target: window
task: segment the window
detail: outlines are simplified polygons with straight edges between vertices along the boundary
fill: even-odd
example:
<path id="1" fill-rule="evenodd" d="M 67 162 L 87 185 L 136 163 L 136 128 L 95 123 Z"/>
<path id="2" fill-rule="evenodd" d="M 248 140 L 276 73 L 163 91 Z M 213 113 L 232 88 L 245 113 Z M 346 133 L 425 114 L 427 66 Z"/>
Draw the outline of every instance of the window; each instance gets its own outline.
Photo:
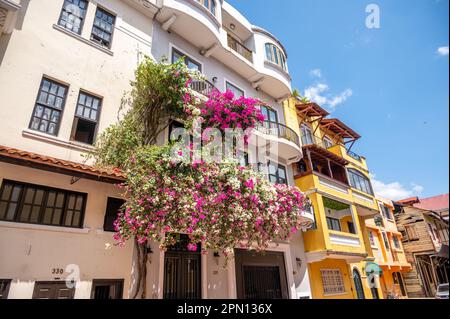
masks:
<path id="1" fill-rule="evenodd" d="M 240 97 L 244 97 L 245 95 L 244 91 L 227 81 L 226 84 L 226 88 L 227 92 L 228 90 L 234 93 L 235 97 L 236 98 Z"/>
<path id="2" fill-rule="evenodd" d="M 92 283 L 91 298 L 92 299 L 106 300 L 111 299 L 122 299 L 123 293 L 123 286 L 124 280 L 104 280 L 94 279 Z"/>
<path id="3" fill-rule="evenodd" d="M 96 42 L 105 47 L 111 48 L 112 39 L 115 20 L 115 16 L 111 14 L 103 9 L 99 7 L 97 7 L 96 15 L 95 16 L 94 23 L 91 36 L 91 40 Z"/>
<path id="4" fill-rule="evenodd" d="M 370 244 L 372 247 L 376 247 L 376 245 L 374 235 L 372 231 L 369 231 L 368 234 Z"/>
<path id="5" fill-rule="evenodd" d="M 327 148 L 327 149 L 332 147 L 333 145 L 333 143 L 331 139 L 327 137 L 324 137 L 323 140 L 324 147 Z"/>
<path id="6" fill-rule="evenodd" d="M 50 80 L 44 77 L 41 82 L 39 92 L 30 123 L 30 129 L 36 130 L 57 136 L 59 128 L 62 113 L 65 104 L 68 88 L 67 86 L 58 83 L 52 80 Z"/>
<path id="7" fill-rule="evenodd" d="M 409 241 L 418 240 L 419 238 L 419 236 L 415 225 L 407 225 L 406 227 L 405 225 L 406 234 L 407 232 L 407 237 Z"/>
<path id="8" fill-rule="evenodd" d="M 353 222 L 347 222 L 348 229 L 349 233 L 354 234 L 356 234 L 356 231 L 355 226 Z"/>
<path id="9" fill-rule="evenodd" d="M 301 132 L 301 137 L 303 146 L 304 145 L 308 145 L 313 144 L 312 132 L 311 128 L 307 125 L 306 124 L 302 124 L 300 128 Z"/>
<path id="10" fill-rule="evenodd" d="M 260 106 L 260 109 L 262 114 L 265 118 L 266 121 L 272 122 L 274 123 L 278 123 L 278 118 L 277 111 L 269 107 L 265 106 Z"/>
<path id="11" fill-rule="evenodd" d="M 269 178 L 270 182 L 274 183 L 275 184 L 283 184 L 287 185 L 287 180 L 286 167 L 280 164 L 275 163 L 273 162 L 269 162 L 268 164 Z"/>
<path id="12" fill-rule="evenodd" d="M 389 241 L 386 233 L 384 231 L 382 234 L 385 246 L 387 251 L 391 250 L 390 249 Z"/>
<path id="13" fill-rule="evenodd" d="M 324 295 L 332 295 L 343 294 L 345 293 L 345 289 L 343 277 L 341 271 L 338 269 L 322 269 L 321 271 L 321 275 Z"/>
<path id="14" fill-rule="evenodd" d="M 35 299 L 73 299 L 75 292 L 75 288 L 68 288 L 65 281 L 59 281 L 55 282 L 35 282 L 35 284 L 32 298 Z"/>
<path id="15" fill-rule="evenodd" d="M 121 199 L 112 198 L 108 197 L 107 202 L 107 206 L 104 221 L 104 225 L 103 227 L 104 231 L 113 232 L 115 231 L 114 226 L 114 222 L 117 218 L 118 217 L 118 213 L 120 213 L 121 209 L 125 202 Z"/>
<path id="16" fill-rule="evenodd" d="M 72 192 L 46 187 L 10 181 L 4 181 L 0 193 L 0 220 L 16 222 L 68 227 L 78 228 L 82 226 L 84 215 L 86 198 L 86 194 Z"/>
<path id="17" fill-rule="evenodd" d="M 396 249 L 400 249 L 401 248 L 400 245 L 398 237 L 394 235 L 392 238 L 393 240 L 394 246 Z"/>
<path id="18" fill-rule="evenodd" d="M 185 125 L 184 124 L 180 122 L 175 120 L 171 120 L 168 129 L 168 137 L 169 141 L 172 141 L 172 133 L 176 134 L 175 133 L 175 130 L 180 129 L 184 129 L 185 127 Z M 179 141 L 182 139 L 182 136 L 179 136 L 176 140 Z M 175 136 L 174 135 L 174 139 L 175 141 Z"/>
<path id="19" fill-rule="evenodd" d="M 383 214 L 385 217 L 386 218 L 392 220 L 393 218 L 392 214 L 390 210 L 386 205 L 380 204 L 381 210 Z"/>
<path id="20" fill-rule="evenodd" d="M 172 63 L 174 63 L 180 59 L 184 58 L 184 62 L 189 69 L 191 70 L 195 70 L 201 72 L 202 72 L 202 68 L 200 63 L 197 62 L 191 58 L 184 54 L 174 48 L 172 50 Z"/>
<path id="21" fill-rule="evenodd" d="M 371 185 L 369 179 L 360 172 L 354 169 L 349 169 L 348 172 L 349 177 L 351 186 L 356 189 L 371 195 L 373 195 L 373 193 Z"/>
<path id="22" fill-rule="evenodd" d="M 266 59 L 271 62 L 276 64 L 281 67 L 286 71 L 287 67 L 286 66 L 286 59 L 283 53 L 280 48 L 279 48 L 273 44 L 269 43 L 268 42 L 265 46 L 266 50 Z"/>
<path id="23" fill-rule="evenodd" d="M 95 137 L 97 129 L 99 118 L 102 101 L 101 99 L 92 95 L 80 91 L 76 110 L 72 132 L 72 140 L 88 144 L 93 144 Z"/>
<path id="24" fill-rule="evenodd" d="M 9 291 L 11 280 L 1 279 L 0 280 L 0 299 L 7 299 Z"/>
<path id="25" fill-rule="evenodd" d="M 328 229 L 331 230 L 337 231 L 341 231 L 341 227 L 339 219 L 334 218 L 330 217 L 326 217 Z"/>
<path id="26" fill-rule="evenodd" d="M 216 5 L 215 0 L 195 0 L 198 2 L 208 9 L 213 15 L 215 15 L 216 7 Z"/>
<path id="27" fill-rule="evenodd" d="M 64 2 L 58 24 L 66 29 L 81 35 L 81 33 L 85 17 L 88 4 L 88 0 L 64 0 Z"/>

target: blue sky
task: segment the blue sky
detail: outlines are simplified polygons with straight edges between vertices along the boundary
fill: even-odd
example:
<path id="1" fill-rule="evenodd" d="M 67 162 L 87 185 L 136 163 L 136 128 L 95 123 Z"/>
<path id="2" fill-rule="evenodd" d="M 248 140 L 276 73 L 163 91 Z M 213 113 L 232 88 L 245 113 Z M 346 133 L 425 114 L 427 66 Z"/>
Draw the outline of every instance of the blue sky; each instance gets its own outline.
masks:
<path id="1" fill-rule="evenodd" d="M 378 1 L 348 0 L 227 0 L 254 24 L 269 30 L 281 40 L 287 49 L 289 69 L 293 79 L 293 86 L 332 111 L 332 116 L 339 118 L 363 136 L 352 149 L 367 158 L 370 171 L 374 174 L 373 186 L 383 195 L 396 199 L 416 195 L 426 197 L 448 192 L 449 178 L 449 64 L 448 48 L 449 30 L 449 0 L 382 0 Z M 366 5 L 376 3 L 380 9 L 380 29 L 366 29 Z"/>

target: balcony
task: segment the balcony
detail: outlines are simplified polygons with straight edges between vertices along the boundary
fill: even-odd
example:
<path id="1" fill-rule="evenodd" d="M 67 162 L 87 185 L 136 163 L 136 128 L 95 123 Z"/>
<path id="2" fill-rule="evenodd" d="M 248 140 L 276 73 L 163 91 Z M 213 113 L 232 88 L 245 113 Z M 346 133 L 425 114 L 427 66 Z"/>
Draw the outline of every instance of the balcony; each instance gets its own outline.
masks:
<path id="1" fill-rule="evenodd" d="M 261 126 L 256 127 L 255 133 L 250 142 L 259 145 L 263 142 L 265 144 L 270 145 L 270 154 L 278 154 L 278 157 L 285 159 L 288 165 L 298 161 L 302 158 L 302 152 L 299 137 L 295 131 L 283 124 L 276 122 L 265 120 Z M 269 140 L 273 143 L 266 144 Z"/>
<path id="2" fill-rule="evenodd" d="M 245 46 L 238 40 L 228 33 L 227 37 L 228 41 L 228 47 L 230 48 L 243 57 L 251 63 L 253 63 L 253 52 Z"/>
<path id="3" fill-rule="evenodd" d="M 190 86 L 191 89 L 205 97 L 208 97 L 214 90 L 218 90 L 217 89 L 212 83 L 207 80 L 199 81 L 201 80 L 196 80 L 191 83 Z"/>
<path id="4" fill-rule="evenodd" d="M 301 137 L 303 150 L 306 156 L 294 166 L 294 176 L 298 178 L 315 172 L 323 180 L 330 180 L 339 184 L 335 187 L 343 188 L 346 193 L 349 186 L 345 167 L 349 162 L 328 150 L 332 146 L 320 138 L 311 134 L 306 134 Z"/>

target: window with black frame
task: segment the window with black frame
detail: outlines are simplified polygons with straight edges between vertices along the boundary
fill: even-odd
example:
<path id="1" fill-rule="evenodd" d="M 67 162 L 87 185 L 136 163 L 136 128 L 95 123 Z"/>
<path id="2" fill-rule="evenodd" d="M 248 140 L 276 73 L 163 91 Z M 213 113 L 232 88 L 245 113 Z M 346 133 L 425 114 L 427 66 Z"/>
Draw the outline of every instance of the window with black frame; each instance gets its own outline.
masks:
<path id="1" fill-rule="evenodd" d="M 10 287 L 11 280 L 9 279 L 0 279 L 0 299 L 7 299 Z"/>
<path id="2" fill-rule="evenodd" d="M 57 136 L 58 133 L 62 114 L 65 105 L 68 88 L 67 86 L 44 77 L 41 82 L 40 88 L 30 122 L 29 128 L 35 130 Z"/>
<path id="3" fill-rule="evenodd" d="M 87 10 L 88 2 L 87 0 L 65 0 L 63 5 L 58 23 L 59 26 L 63 27 L 68 30 L 78 34 L 81 34 L 82 29 Z"/>
<path id="4" fill-rule="evenodd" d="M 354 169 L 349 169 L 348 171 L 349 179 L 351 187 L 352 187 L 363 192 L 368 194 L 373 195 L 373 192 L 371 184 L 369 178 L 368 178 L 358 171 Z"/>
<path id="5" fill-rule="evenodd" d="M 286 167 L 280 164 L 272 162 L 269 162 L 268 165 L 269 178 L 270 182 L 274 183 L 275 184 L 283 184 L 288 185 L 287 180 Z"/>
<path id="6" fill-rule="evenodd" d="M 329 230 L 337 231 L 341 231 L 341 225 L 339 219 L 334 218 L 330 217 L 326 217 L 327 225 Z"/>
<path id="7" fill-rule="evenodd" d="M 185 54 L 181 53 L 181 52 L 174 48 L 172 48 L 172 63 L 174 63 L 181 59 L 182 58 L 184 58 L 184 62 L 189 69 L 192 70 L 202 72 L 202 68 L 201 64 Z"/>
<path id="8" fill-rule="evenodd" d="M 278 123 L 278 116 L 277 111 L 267 106 L 260 106 L 260 110 L 266 121 L 268 121 L 272 123 Z"/>
<path id="9" fill-rule="evenodd" d="M 94 23 L 91 35 L 91 40 L 98 43 L 103 46 L 109 49 L 111 48 L 113 34 L 115 21 L 115 16 L 107 11 L 99 7 L 97 7 L 96 15 L 95 16 Z"/>
<path id="10" fill-rule="evenodd" d="M 286 71 L 287 67 L 286 66 L 286 59 L 284 54 L 280 48 L 279 48 L 275 45 L 271 43 L 266 43 L 265 47 L 266 49 L 266 60 L 267 60 L 279 66 L 284 70 Z"/>
<path id="11" fill-rule="evenodd" d="M 0 191 L 0 220 L 15 222 L 67 227 L 78 228 L 82 227 L 85 212 L 86 194 L 73 192 L 69 191 L 42 186 L 11 181 L 4 181 Z"/>
<path id="12" fill-rule="evenodd" d="M 235 98 L 244 97 L 245 95 L 244 91 L 236 86 L 227 81 L 226 84 L 226 88 L 227 92 L 228 90 L 234 93 Z"/>
<path id="13" fill-rule="evenodd" d="M 93 144 L 97 130 L 101 107 L 102 103 L 102 99 L 100 98 L 84 92 L 80 92 L 76 109 L 72 132 L 72 140 L 88 144 Z"/>

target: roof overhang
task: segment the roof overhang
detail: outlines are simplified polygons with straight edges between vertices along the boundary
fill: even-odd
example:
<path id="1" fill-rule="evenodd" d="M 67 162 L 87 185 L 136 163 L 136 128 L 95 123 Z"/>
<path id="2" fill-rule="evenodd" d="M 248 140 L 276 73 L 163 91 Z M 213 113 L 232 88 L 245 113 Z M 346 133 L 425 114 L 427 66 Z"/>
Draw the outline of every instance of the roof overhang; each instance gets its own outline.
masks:
<path id="1" fill-rule="evenodd" d="M 323 119 L 320 125 L 322 129 L 325 129 L 332 132 L 338 136 L 344 139 L 350 139 L 351 141 L 355 141 L 362 137 L 361 136 L 348 126 L 338 119 Z"/>
<path id="2" fill-rule="evenodd" d="M 329 115 L 329 113 L 324 109 L 317 104 L 313 102 L 309 103 L 298 103 L 296 104 L 297 114 L 301 116 L 302 117 L 318 117 L 323 118 Z"/>
<path id="3" fill-rule="evenodd" d="M 313 160 L 314 160 L 314 157 L 319 157 L 323 159 L 328 159 L 340 165 L 345 166 L 350 163 L 347 160 L 331 152 L 326 149 L 314 144 L 311 144 L 303 146 L 303 149 L 304 153 L 310 153 Z"/>
<path id="4" fill-rule="evenodd" d="M 115 184 L 121 183 L 126 180 L 122 174 L 111 171 L 99 169 L 91 166 L 70 161 L 63 160 L 52 157 L 42 155 L 16 149 L 0 145 L 0 162 L 23 166 L 71 176 L 78 178 L 82 178 L 106 183 Z"/>

